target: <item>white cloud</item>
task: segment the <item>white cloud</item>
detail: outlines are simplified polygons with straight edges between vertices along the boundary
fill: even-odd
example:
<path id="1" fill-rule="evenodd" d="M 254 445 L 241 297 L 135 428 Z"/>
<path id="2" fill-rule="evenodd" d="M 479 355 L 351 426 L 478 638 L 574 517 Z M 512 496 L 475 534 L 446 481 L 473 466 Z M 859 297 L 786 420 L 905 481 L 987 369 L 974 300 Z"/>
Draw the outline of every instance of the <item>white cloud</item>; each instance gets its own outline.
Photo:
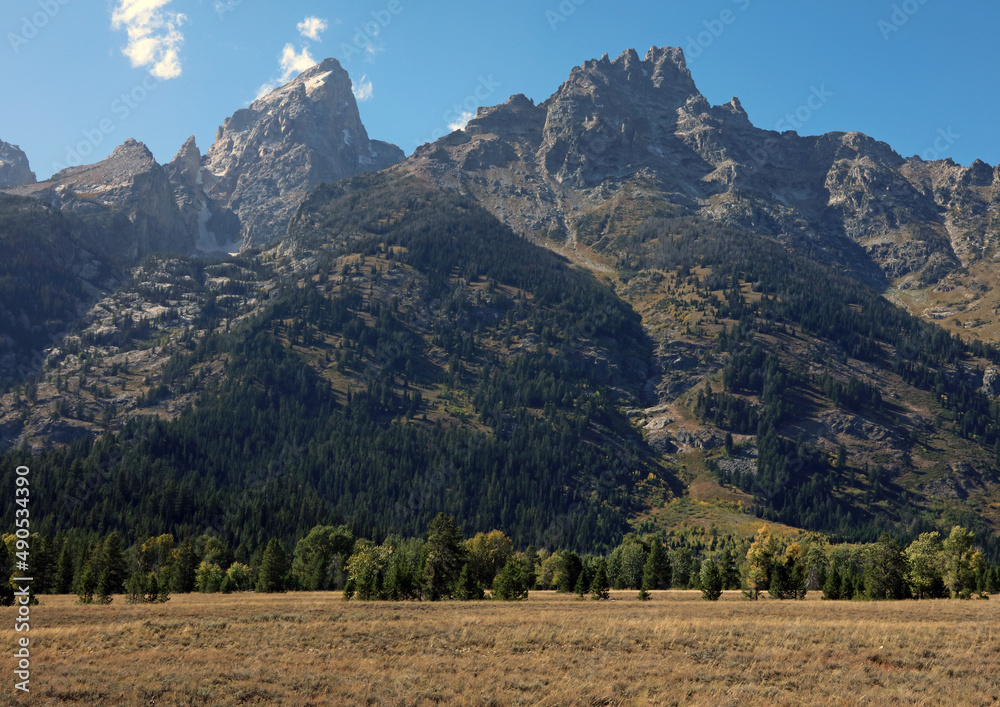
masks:
<path id="1" fill-rule="evenodd" d="M 261 98 L 290 80 L 296 75 L 318 63 L 311 55 L 307 46 L 297 52 L 293 44 L 289 43 L 284 46 L 280 60 L 281 75 L 276 79 L 260 86 L 257 93 L 256 98 Z"/>
<path id="2" fill-rule="evenodd" d="M 328 27 L 328 21 L 314 16 L 308 16 L 301 22 L 297 24 L 297 29 L 303 37 L 316 41 L 321 41 L 320 36 Z"/>
<path id="3" fill-rule="evenodd" d="M 179 77 L 182 72 L 179 51 L 185 40 L 179 28 L 188 19 L 184 14 L 166 9 L 173 0 L 118 0 L 112 12 L 112 28 L 116 30 L 127 29 L 128 43 L 122 51 L 134 67 L 151 67 L 150 72 L 154 77 L 164 80 Z"/>
<path id="4" fill-rule="evenodd" d="M 292 44 L 288 43 L 284 47 L 280 61 L 280 65 L 282 70 L 281 81 L 282 83 L 286 82 L 296 75 L 318 63 L 311 55 L 308 47 L 303 47 L 301 52 L 297 52 Z"/>
<path id="5" fill-rule="evenodd" d="M 449 129 L 453 131 L 459 130 L 463 130 L 471 119 L 475 117 L 475 113 L 470 111 L 463 111 L 463 112 L 458 118 L 458 119 L 448 125 Z"/>
<path id="6" fill-rule="evenodd" d="M 359 82 L 352 82 L 352 91 L 356 99 L 361 102 L 365 102 L 369 100 L 373 97 L 373 86 L 371 81 L 367 79 L 367 75 L 363 75 Z"/>

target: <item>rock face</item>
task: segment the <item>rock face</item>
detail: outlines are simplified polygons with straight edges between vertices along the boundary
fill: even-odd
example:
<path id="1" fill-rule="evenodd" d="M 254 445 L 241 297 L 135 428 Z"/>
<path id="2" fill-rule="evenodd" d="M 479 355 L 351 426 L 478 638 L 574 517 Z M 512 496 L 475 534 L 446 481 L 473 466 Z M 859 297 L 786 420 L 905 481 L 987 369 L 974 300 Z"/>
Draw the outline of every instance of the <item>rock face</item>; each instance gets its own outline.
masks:
<path id="1" fill-rule="evenodd" d="M 466 128 L 418 149 L 401 169 L 415 172 L 444 187 L 470 193 L 517 231 L 540 236 L 563 232 L 572 247 L 578 238 L 598 247 L 609 232 L 593 228 L 593 214 L 621 199 L 652 199 L 666 204 L 670 215 L 693 215 L 720 220 L 806 247 L 814 256 L 849 267 L 871 280 L 934 281 L 964 265 L 996 240 L 996 206 L 1000 198 L 1000 170 L 979 162 L 966 169 L 948 161 L 924 162 L 918 158 L 904 159 L 885 144 L 859 133 L 834 133 L 806 138 L 790 130 L 781 133 L 753 127 L 738 99 L 714 108 L 697 90 L 680 48 L 651 48 L 643 59 L 632 49 L 611 62 L 606 55 L 574 69 L 566 82 L 539 106 L 522 96 L 514 96 L 503 105 L 481 109 Z M 812 102 L 826 100 L 823 86 L 813 89 Z"/>
<path id="2" fill-rule="evenodd" d="M 118 262 L 133 262 L 154 251 L 189 253 L 193 248 L 193 238 L 187 229 L 176 204 L 166 172 L 155 160 L 145 144 L 129 139 L 104 160 L 92 165 L 69 168 L 56 174 L 46 182 L 10 189 L 8 193 L 33 197 L 78 219 L 80 223 L 89 225 L 89 234 L 84 238 L 89 248 Z"/>
<path id="3" fill-rule="evenodd" d="M 223 123 L 197 174 L 193 170 L 196 149 L 190 140 L 171 164 L 170 169 L 175 188 L 194 180 L 206 198 L 205 207 L 218 219 L 222 234 L 209 228 L 200 232 L 202 242 L 227 240 L 232 224 L 222 223 L 221 214 L 228 209 L 237 217 L 243 248 L 267 245 L 283 236 L 291 216 L 308 191 L 323 182 L 339 180 L 365 171 L 378 170 L 400 162 L 405 156 L 398 147 L 370 139 L 360 119 L 349 76 L 336 60 L 328 59 L 234 114 Z M 206 220 L 200 198 L 188 192 L 179 199 L 190 223 L 193 208 Z"/>
<path id="4" fill-rule="evenodd" d="M 240 224 L 237 216 L 231 211 L 221 206 L 205 193 L 203 186 L 202 156 L 192 136 L 184 144 L 176 157 L 164 167 L 173 187 L 174 198 L 180 210 L 188 231 L 195 236 L 195 246 L 199 251 L 207 253 L 228 253 L 237 252 L 241 246 Z"/>
<path id="5" fill-rule="evenodd" d="M 989 398 L 995 398 L 1000 395 L 1000 368 L 992 366 L 986 369 L 983 378 L 982 393 Z"/>
<path id="6" fill-rule="evenodd" d="M 0 187 L 18 186 L 35 183 L 37 177 L 30 169 L 27 157 L 20 148 L 0 140 Z"/>

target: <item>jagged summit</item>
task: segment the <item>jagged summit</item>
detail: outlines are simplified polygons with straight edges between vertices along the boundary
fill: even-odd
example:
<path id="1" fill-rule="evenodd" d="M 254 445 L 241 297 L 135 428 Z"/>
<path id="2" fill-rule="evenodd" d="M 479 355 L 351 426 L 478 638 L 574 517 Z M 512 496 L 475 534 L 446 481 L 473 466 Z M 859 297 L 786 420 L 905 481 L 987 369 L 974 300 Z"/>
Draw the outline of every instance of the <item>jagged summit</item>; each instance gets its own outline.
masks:
<path id="1" fill-rule="evenodd" d="M 576 67 L 554 94 L 538 106 L 519 95 L 499 106 L 482 108 L 465 129 L 417 150 L 405 166 L 442 186 L 472 193 L 503 220 L 524 234 L 565 232 L 572 244 L 591 213 L 638 189 L 671 205 L 674 211 L 718 220 L 802 244 L 836 262 L 861 269 L 869 279 L 922 278 L 924 273 L 947 273 L 969 262 L 969 254 L 980 251 L 961 242 L 972 227 L 977 242 L 990 239 L 986 222 L 964 219 L 954 205 L 974 203 L 976 212 L 988 212 L 1000 194 L 1000 170 L 979 162 L 965 169 L 948 161 L 905 160 L 888 145 L 859 132 L 838 132 L 812 137 L 798 135 L 796 121 L 773 132 L 753 126 L 739 99 L 713 107 L 698 90 L 680 48 L 652 47 L 643 58 L 631 48 L 612 60 L 607 54 Z M 829 97 L 822 86 L 814 87 L 808 106 L 820 105 Z"/>
<path id="2" fill-rule="evenodd" d="M 30 169 L 28 158 L 19 147 L 0 140 L 0 187 L 13 187 L 35 183 L 36 175 Z"/>
<path id="3" fill-rule="evenodd" d="M 90 244 L 97 252 L 112 253 L 123 260 L 135 260 L 152 251 L 187 253 L 192 250 L 193 240 L 185 227 L 173 198 L 167 175 L 145 144 L 131 138 L 116 148 L 110 156 L 95 164 L 68 168 L 60 171 L 47 181 L 4 190 L 9 193 L 36 198 L 52 207 L 93 222 Z"/>
<path id="4" fill-rule="evenodd" d="M 401 161 L 405 155 L 398 147 L 370 139 L 360 117 L 348 74 L 335 59 L 327 59 L 235 113 L 219 128 L 215 141 L 202 161 L 201 184 L 208 199 L 220 208 L 231 210 L 239 220 L 241 237 L 244 248 L 272 243 L 283 235 L 292 214 L 307 192 L 322 182 L 335 181 L 366 171 L 382 169 Z"/>

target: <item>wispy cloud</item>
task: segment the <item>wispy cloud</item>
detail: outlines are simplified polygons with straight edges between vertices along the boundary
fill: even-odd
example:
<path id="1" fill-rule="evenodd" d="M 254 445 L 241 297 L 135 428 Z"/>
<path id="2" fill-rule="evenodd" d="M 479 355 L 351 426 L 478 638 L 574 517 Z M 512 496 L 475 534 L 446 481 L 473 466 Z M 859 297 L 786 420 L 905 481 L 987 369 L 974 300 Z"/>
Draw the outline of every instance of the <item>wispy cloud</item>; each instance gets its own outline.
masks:
<path id="1" fill-rule="evenodd" d="M 327 20 L 312 16 L 308 16 L 301 22 L 297 24 L 297 28 L 300 34 L 304 37 L 314 41 L 321 41 L 320 35 L 329 28 Z"/>
<path id="2" fill-rule="evenodd" d="M 308 47 L 303 47 L 300 52 L 297 52 L 292 44 L 288 43 L 284 47 L 280 61 L 280 65 L 282 70 L 281 81 L 282 83 L 286 82 L 296 75 L 318 63 L 311 55 Z"/>
<path id="3" fill-rule="evenodd" d="M 297 52 L 293 44 L 289 43 L 284 46 L 280 59 L 281 76 L 260 86 L 256 97 L 261 98 L 285 83 L 303 71 L 310 68 L 318 63 L 311 55 L 308 46 L 303 47 Z"/>
<path id="4" fill-rule="evenodd" d="M 352 91 L 357 101 L 364 102 L 370 100 L 373 96 L 373 86 L 371 81 L 367 79 L 367 75 L 363 75 L 359 82 L 352 82 Z"/>
<path id="5" fill-rule="evenodd" d="M 468 111 L 463 111 L 459 117 L 453 122 L 449 123 L 448 128 L 453 131 L 463 130 L 471 119 L 475 117 L 475 113 Z"/>
<path id="6" fill-rule="evenodd" d="M 112 27 L 116 30 L 126 29 L 129 43 L 121 50 L 134 67 L 151 67 L 150 72 L 154 77 L 164 80 L 179 77 L 182 72 L 179 52 L 185 38 L 179 28 L 188 19 L 184 14 L 167 9 L 173 0 L 118 0 L 112 12 Z"/>

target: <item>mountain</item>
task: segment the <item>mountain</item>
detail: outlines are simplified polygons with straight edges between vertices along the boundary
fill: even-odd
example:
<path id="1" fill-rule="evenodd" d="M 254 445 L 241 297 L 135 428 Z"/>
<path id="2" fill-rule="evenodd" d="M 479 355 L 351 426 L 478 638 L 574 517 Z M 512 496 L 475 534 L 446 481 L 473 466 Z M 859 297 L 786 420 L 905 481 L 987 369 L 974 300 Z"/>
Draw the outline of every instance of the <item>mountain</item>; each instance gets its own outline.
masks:
<path id="1" fill-rule="evenodd" d="M 323 182 L 336 181 L 363 172 L 385 168 L 401 161 L 405 156 L 398 147 L 369 138 L 358 112 L 350 78 L 335 59 L 327 59 L 237 112 L 225 121 L 203 159 L 190 139 L 170 165 L 174 182 L 182 191 L 181 200 L 202 217 L 201 241 L 205 242 L 211 232 L 220 247 L 233 236 L 234 221 L 217 224 L 204 222 L 225 210 L 231 211 L 239 221 L 239 235 L 244 248 L 267 246 L 281 238 L 294 211 L 309 190 Z M 211 213 L 202 211 L 203 204 Z"/>
<path id="2" fill-rule="evenodd" d="M 78 220 L 90 230 L 85 243 L 96 253 L 121 264 L 133 263 L 152 251 L 188 253 L 193 250 L 193 239 L 187 230 L 176 205 L 167 175 L 144 144 L 130 138 L 104 160 L 92 165 L 68 168 L 57 173 L 44 182 L 6 189 L 7 194 L 31 197 Z"/>
<path id="3" fill-rule="evenodd" d="M 601 549 L 628 531 L 745 535 L 758 517 L 848 540 L 874 540 L 885 530 L 904 538 L 957 523 L 974 529 L 990 557 L 1000 557 L 1000 407 L 996 403 L 1000 353 L 979 327 L 942 328 L 926 307 L 935 299 L 976 304 L 981 317 L 1000 295 L 992 278 L 996 169 L 902 158 L 886 145 L 856 132 L 809 137 L 754 128 L 737 100 L 714 108 L 699 94 L 679 49 L 652 49 L 643 60 L 634 51 L 587 62 L 541 105 L 518 95 L 385 171 L 371 172 L 384 148 L 363 135 L 345 72 L 329 60 L 229 118 L 206 156 L 191 138 L 164 169 L 152 206 L 168 200 L 189 251 L 149 254 L 123 283 L 95 289 L 86 315 L 68 316 L 72 330 L 39 352 L 31 378 L 11 381 L 0 399 L 0 425 L 7 469 L 26 460 L 44 470 L 40 530 L 117 529 L 134 538 L 167 532 L 183 538 L 208 530 L 250 550 L 274 534 L 291 543 L 316 523 L 350 523 L 359 535 L 418 534 L 439 510 L 456 515 L 467 532 L 502 527 L 520 545 Z M 52 195 L 76 194 L 71 170 L 54 186 L 20 187 L 47 200 L 7 197 L 6 207 L 45 233 L 65 221 L 69 236 L 87 242 L 89 222 Z M 7 319 L 33 326 L 45 312 L 16 310 L 16 291 L 7 287 Z M 255 245 L 230 258 L 189 257 L 193 246 L 208 252 Z"/>
<path id="4" fill-rule="evenodd" d="M 632 49 L 612 61 L 605 56 L 576 67 L 558 91 L 538 106 L 519 94 L 498 107 L 482 108 L 466 128 L 418 150 L 403 168 L 424 175 L 443 188 L 468 191 L 513 228 L 527 235 L 565 240 L 569 248 L 591 247 L 614 254 L 613 239 L 645 213 L 642 205 L 656 201 L 661 212 L 726 222 L 756 233 L 768 234 L 873 281 L 890 281 L 904 288 L 934 283 L 976 258 L 989 257 L 1000 181 L 1000 171 L 980 162 L 966 169 L 945 161 L 924 162 L 918 158 L 903 159 L 887 145 L 859 133 L 832 133 L 812 138 L 753 127 L 738 99 L 714 108 L 698 91 L 680 49 L 653 47 L 643 59 Z M 820 86 L 809 99 L 821 103 L 828 98 Z M 638 215 L 621 213 L 624 199 Z"/>
<path id="5" fill-rule="evenodd" d="M 30 169 L 28 159 L 24 152 L 18 147 L 0 140 L 0 187 L 15 186 L 34 183 L 36 179 L 35 175 Z"/>

